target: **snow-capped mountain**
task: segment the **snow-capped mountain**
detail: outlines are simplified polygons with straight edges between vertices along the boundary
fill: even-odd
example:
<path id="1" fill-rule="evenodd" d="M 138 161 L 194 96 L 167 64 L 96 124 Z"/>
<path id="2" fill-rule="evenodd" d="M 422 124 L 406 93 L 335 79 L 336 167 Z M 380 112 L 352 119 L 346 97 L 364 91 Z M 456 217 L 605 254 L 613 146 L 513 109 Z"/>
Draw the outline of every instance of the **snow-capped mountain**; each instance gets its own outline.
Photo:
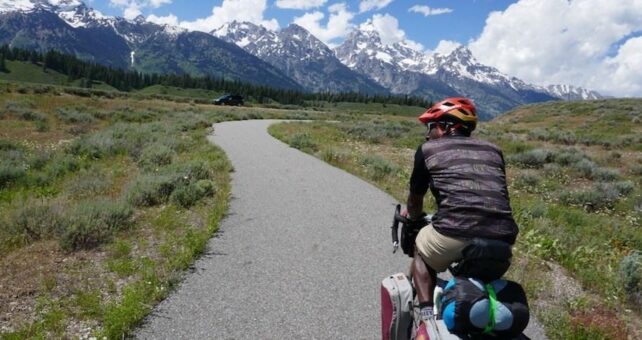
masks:
<path id="1" fill-rule="evenodd" d="M 378 33 L 367 25 L 362 25 L 361 29 L 351 32 L 345 41 L 334 49 L 337 58 L 347 66 L 355 71 L 368 76 L 384 87 L 396 94 L 409 94 L 434 98 L 455 95 L 456 91 L 448 85 L 443 83 L 426 71 L 434 69 L 433 60 L 402 43 L 390 45 L 383 43 Z"/>
<path id="2" fill-rule="evenodd" d="M 527 103 L 560 99 L 567 99 L 556 92 L 529 84 L 517 78 L 509 76 L 492 67 L 480 64 L 466 47 L 461 46 L 447 55 L 437 54 L 430 55 L 417 51 L 402 41 L 392 44 L 384 44 L 379 34 L 368 22 L 351 33 L 345 41 L 335 49 L 336 56 L 347 66 L 358 72 L 368 75 L 380 84 L 395 93 L 428 96 L 435 100 L 445 96 L 460 95 L 471 97 L 479 104 L 481 115 L 485 118 L 491 118 L 516 106 Z"/>
<path id="3" fill-rule="evenodd" d="M 367 77 L 351 70 L 340 62 L 335 56 L 332 50 L 302 27 L 292 24 L 277 32 L 269 30 L 264 27 L 247 22 L 233 22 L 224 25 L 210 33 L 228 42 L 233 43 L 265 61 L 276 67 L 310 91 L 319 92 L 350 92 L 387 93 L 387 90 Z"/>
<path id="4" fill-rule="evenodd" d="M 300 85 L 276 68 L 236 46 L 203 32 L 191 32 L 175 27 L 147 22 L 143 16 L 132 20 L 106 16 L 88 7 L 80 0 L 0 0 L 0 44 L 7 44 L 14 47 L 44 51 L 51 49 L 78 56 L 83 59 L 101 63 L 113 67 L 134 69 L 148 73 L 189 73 L 195 75 L 211 75 L 289 89 L 301 89 Z"/>
<path id="5" fill-rule="evenodd" d="M 548 93 L 554 96 L 564 100 L 592 100 L 603 99 L 607 97 L 595 91 L 588 90 L 580 87 L 576 87 L 569 85 L 550 85 L 544 88 Z"/>
<path id="6" fill-rule="evenodd" d="M 104 16 L 101 12 L 88 7 L 79 0 L 0 0 L 0 13 L 7 12 L 12 12 L 19 11 L 25 13 L 41 10 L 55 13 L 68 24 L 73 27 L 84 27 L 97 24 L 101 21 L 108 21 L 109 17 Z"/>

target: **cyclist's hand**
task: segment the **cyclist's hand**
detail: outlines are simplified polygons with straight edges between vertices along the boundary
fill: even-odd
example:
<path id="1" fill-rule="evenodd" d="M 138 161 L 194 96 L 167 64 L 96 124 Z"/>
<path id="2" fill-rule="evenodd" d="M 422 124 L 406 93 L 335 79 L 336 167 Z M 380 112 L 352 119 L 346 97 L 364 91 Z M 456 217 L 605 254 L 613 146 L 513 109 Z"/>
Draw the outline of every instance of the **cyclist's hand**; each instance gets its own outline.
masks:
<path id="1" fill-rule="evenodd" d="M 407 208 L 404 208 L 400 213 L 401 216 L 407 218 L 408 218 L 409 214 Z"/>

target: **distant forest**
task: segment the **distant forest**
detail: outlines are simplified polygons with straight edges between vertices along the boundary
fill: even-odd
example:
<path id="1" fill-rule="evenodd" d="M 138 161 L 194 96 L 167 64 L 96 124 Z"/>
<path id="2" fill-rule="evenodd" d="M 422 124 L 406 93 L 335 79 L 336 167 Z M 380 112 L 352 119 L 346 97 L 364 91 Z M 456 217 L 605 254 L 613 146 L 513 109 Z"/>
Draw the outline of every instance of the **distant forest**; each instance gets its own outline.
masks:
<path id="1" fill-rule="evenodd" d="M 53 50 L 43 53 L 36 51 L 17 48 L 12 48 L 4 44 L 0 49 L 0 71 L 6 71 L 5 60 L 29 62 L 42 66 L 43 70 L 52 70 L 67 76 L 70 82 L 80 79 L 82 86 L 91 87 L 93 81 L 101 81 L 121 91 L 127 92 L 155 85 L 162 85 L 182 88 L 201 89 L 235 93 L 254 98 L 260 103 L 266 103 L 274 101 L 284 104 L 303 105 L 306 101 L 345 102 L 394 104 L 412 106 L 429 107 L 431 102 L 423 98 L 413 96 L 385 95 L 373 95 L 358 93 L 332 93 L 328 92 L 314 93 L 275 88 L 267 86 L 209 76 L 199 77 L 194 77 L 187 74 L 147 74 L 135 71 L 109 67 L 95 63 L 81 60 L 72 55 L 66 54 Z"/>

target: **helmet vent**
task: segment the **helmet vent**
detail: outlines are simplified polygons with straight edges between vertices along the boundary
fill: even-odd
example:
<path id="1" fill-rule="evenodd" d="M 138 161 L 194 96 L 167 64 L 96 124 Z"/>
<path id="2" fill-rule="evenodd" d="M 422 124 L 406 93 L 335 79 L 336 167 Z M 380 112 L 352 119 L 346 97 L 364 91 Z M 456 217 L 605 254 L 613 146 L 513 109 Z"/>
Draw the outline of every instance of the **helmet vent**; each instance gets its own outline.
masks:
<path id="1" fill-rule="evenodd" d="M 446 102 L 442 104 L 442 105 L 450 107 L 454 106 L 456 105 L 450 102 Z"/>

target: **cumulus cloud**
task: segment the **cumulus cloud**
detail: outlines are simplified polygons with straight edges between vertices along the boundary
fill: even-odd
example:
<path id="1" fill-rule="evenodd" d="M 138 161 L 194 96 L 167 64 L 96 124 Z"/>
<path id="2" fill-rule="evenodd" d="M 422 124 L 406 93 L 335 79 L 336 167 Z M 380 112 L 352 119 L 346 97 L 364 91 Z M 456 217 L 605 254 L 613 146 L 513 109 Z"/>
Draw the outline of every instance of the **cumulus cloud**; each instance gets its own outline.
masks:
<path id="1" fill-rule="evenodd" d="M 457 48 L 463 44 L 460 43 L 455 41 L 445 40 L 441 40 L 433 52 L 436 53 L 443 55 L 448 55 Z"/>
<path id="2" fill-rule="evenodd" d="M 172 14 L 165 16 L 158 17 L 158 16 L 152 14 L 147 17 L 147 21 L 161 25 L 165 25 L 178 26 L 179 22 L 178 17 Z"/>
<path id="3" fill-rule="evenodd" d="M 245 21 L 264 26 L 269 29 L 275 30 L 280 27 L 276 19 L 264 19 L 264 13 L 267 7 L 267 0 L 224 0 L 220 6 L 213 7 L 211 15 L 207 17 L 197 19 L 193 21 L 181 21 L 178 25 L 189 30 L 193 30 L 209 32 L 220 27 L 224 24 L 234 21 Z"/>
<path id="4" fill-rule="evenodd" d="M 616 56 L 606 59 L 596 75 L 589 80 L 588 84 L 596 89 L 600 85 L 604 88 L 616 88 L 620 94 L 631 96 L 642 96 L 642 37 L 636 37 L 628 40 L 620 47 Z"/>
<path id="5" fill-rule="evenodd" d="M 127 19 L 133 19 L 142 14 L 142 10 L 149 8 L 155 9 L 160 7 L 164 5 L 171 4 L 173 0 L 110 0 L 110 4 L 111 6 L 119 8 L 123 10 L 123 17 Z"/>
<path id="6" fill-rule="evenodd" d="M 422 5 L 415 5 L 409 9 L 409 12 L 413 12 L 422 14 L 427 17 L 429 16 L 436 15 L 445 14 L 453 12 L 453 10 L 449 8 L 432 8 L 428 6 Z"/>
<path id="7" fill-rule="evenodd" d="M 393 0 L 362 0 L 359 5 L 359 9 L 361 13 L 366 12 L 372 10 L 376 10 L 381 9 L 389 5 Z"/>
<path id="8" fill-rule="evenodd" d="M 338 3 L 328 7 L 329 16 L 326 24 L 324 26 L 322 22 L 325 18 L 325 13 L 318 11 L 307 13 L 299 17 L 294 18 L 293 22 L 298 25 L 306 29 L 312 34 L 329 46 L 333 46 L 337 45 L 333 41 L 336 39 L 344 38 L 353 28 L 352 19 L 354 18 L 354 14 L 347 9 L 347 5 L 344 3 Z"/>
<path id="9" fill-rule="evenodd" d="M 276 0 L 276 6 L 280 8 L 287 9 L 303 9 L 303 10 L 307 9 L 316 8 L 321 6 L 325 4 L 328 0 Z"/>
<path id="10" fill-rule="evenodd" d="M 423 51 L 424 47 L 419 43 L 407 38 L 406 33 L 399 26 L 399 22 L 397 18 L 387 13 L 385 14 L 374 14 L 372 18 L 361 24 L 360 29 L 365 30 L 375 30 L 379 35 L 383 44 L 390 45 L 397 43 L 404 42 L 405 45 L 418 51 Z"/>
<path id="11" fill-rule="evenodd" d="M 642 91 L 637 84 L 642 84 L 642 78 L 636 58 L 640 57 L 640 41 L 639 35 L 642 31 L 642 0 L 520 0 L 503 11 L 491 13 L 480 36 L 469 43 L 469 47 L 480 62 L 494 66 L 504 72 L 538 84 L 572 84 L 594 89 L 606 94 L 618 96 L 642 96 Z"/>

